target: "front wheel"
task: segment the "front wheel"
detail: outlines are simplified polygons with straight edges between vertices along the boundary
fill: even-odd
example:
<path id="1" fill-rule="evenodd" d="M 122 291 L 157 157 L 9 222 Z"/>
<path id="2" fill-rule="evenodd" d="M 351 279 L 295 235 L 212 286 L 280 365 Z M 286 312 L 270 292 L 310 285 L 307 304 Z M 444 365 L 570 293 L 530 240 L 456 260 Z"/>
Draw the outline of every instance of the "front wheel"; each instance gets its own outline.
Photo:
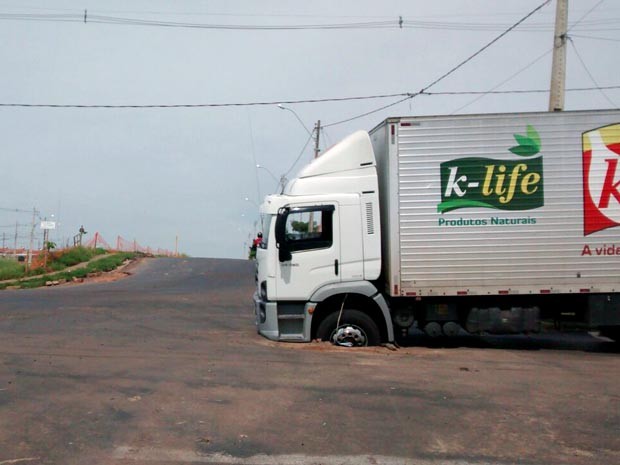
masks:
<path id="1" fill-rule="evenodd" d="M 344 309 L 341 316 L 339 311 L 334 312 L 327 316 L 321 323 L 318 328 L 317 337 L 324 341 L 329 341 L 336 345 L 348 347 L 358 347 L 378 345 L 380 342 L 380 332 L 375 322 L 366 314 L 358 310 L 348 309 Z"/>

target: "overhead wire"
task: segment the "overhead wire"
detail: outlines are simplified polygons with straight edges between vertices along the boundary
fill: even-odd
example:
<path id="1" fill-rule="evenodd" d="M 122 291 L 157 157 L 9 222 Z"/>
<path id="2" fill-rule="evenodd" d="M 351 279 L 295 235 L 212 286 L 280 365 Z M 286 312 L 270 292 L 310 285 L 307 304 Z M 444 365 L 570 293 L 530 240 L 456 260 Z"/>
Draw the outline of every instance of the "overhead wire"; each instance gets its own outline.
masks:
<path id="1" fill-rule="evenodd" d="M 495 22 L 491 23 L 481 23 L 453 22 L 415 21 L 403 20 L 403 28 L 410 29 L 437 30 L 466 31 L 503 31 L 508 25 L 499 24 Z M 607 18 L 588 21 L 582 23 L 582 30 L 588 31 L 617 30 L 618 22 L 618 18 Z M 553 31 L 554 27 L 548 23 L 533 23 L 524 25 L 518 30 L 521 32 L 546 32 Z"/>
<path id="2" fill-rule="evenodd" d="M 601 37 L 591 36 L 572 34 L 571 33 L 571 37 L 576 38 L 588 39 L 605 41 L 620 42 L 620 39 L 616 38 Z"/>
<path id="3" fill-rule="evenodd" d="M 422 92 L 415 94 L 407 94 L 407 96 L 395 102 L 385 105 L 381 107 L 346 119 L 331 123 L 323 125 L 323 127 L 330 127 L 338 125 L 358 119 L 378 112 L 397 105 L 403 102 L 411 99 Z"/>
<path id="4" fill-rule="evenodd" d="M 551 48 L 521 68 L 519 70 L 497 84 L 489 90 L 483 93 L 479 96 L 463 105 L 450 113 L 453 114 L 457 113 L 488 95 L 492 93 L 498 93 L 503 91 L 497 91 L 498 88 L 510 81 L 528 69 L 548 55 L 554 50 Z"/>
<path id="5" fill-rule="evenodd" d="M 400 23 L 397 17 L 392 20 L 317 24 L 290 24 L 272 25 L 250 24 L 235 24 L 195 23 L 175 21 L 164 21 L 93 14 L 85 11 L 78 13 L 55 14 L 47 13 L 0 13 L 0 20 L 65 22 L 126 25 L 139 26 L 149 26 L 173 28 L 208 29 L 235 30 L 271 30 L 275 31 L 308 30 L 353 29 L 371 29 L 400 28 Z"/>
<path id="6" fill-rule="evenodd" d="M 360 114 L 337 122 L 327 124 L 324 126 L 328 127 L 352 121 L 380 111 L 416 97 L 424 93 L 429 89 L 445 79 L 494 44 L 548 4 L 549 4 L 551 0 L 546 0 L 523 17 L 499 35 L 468 57 L 449 70 L 416 93 L 411 94 L 404 98 L 383 107 Z"/>
<path id="7" fill-rule="evenodd" d="M 424 95 L 434 96 L 449 95 L 475 95 L 498 94 L 519 94 L 542 93 L 549 93 L 550 89 L 515 89 L 513 90 L 505 90 L 499 91 L 495 90 L 487 91 L 453 91 L 431 92 L 424 93 Z M 605 90 L 620 89 L 620 85 L 616 85 L 612 86 L 600 86 L 584 87 L 565 89 L 567 91 L 578 91 L 582 92 L 587 91 L 594 91 Z M 546 56 L 549 52 L 547 52 L 541 56 Z M 522 69 L 523 72 L 526 69 Z"/>
<path id="8" fill-rule="evenodd" d="M 551 1 L 547 0 L 500 34 L 487 44 L 416 93 L 400 93 L 363 96 L 295 100 L 228 103 L 180 104 L 148 104 L 144 105 L 136 104 L 82 104 L 16 103 L 0 103 L 0 107 L 19 107 L 76 108 L 129 109 L 174 108 L 229 107 L 240 106 L 255 106 L 346 101 L 380 99 L 396 97 L 401 97 L 397 101 L 346 119 L 324 125 L 326 127 L 342 124 L 386 109 L 412 99 L 419 95 L 442 95 L 442 93 L 433 93 L 428 90 L 469 62 L 507 34 L 515 29 Z M 544 92 L 540 90 L 501 91 L 495 92 L 496 89 L 527 69 L 551 51 L 548 51 L 502 82 L 487 92 L 470 91 L 443 93 L 445 95 L 456 95 L 461 94 L 482 95 L 464 106 L 468 106 L 489 93 L 528 93 Z M 60 20 L 72 20 L 78 16 L 65 14 L 43 15 L 31 14 L 14 15 L 14 17 L 22 16 L 35 18 L 40 17 L 50 17 Z M 571 29 L 583 22 L 586 17 L 605 0 L 601 0 L 571 25 Z M 603 88 L 597 84 L 595 88 L 568 89 L 566 91 L 611 89 L 616 87 L 610 86 Z M 344 26 L 344 24 L 336 25 L 321 25 L 321 27 L 337 27 Z M 301 25 L 299 26 L 277 26 L 282 28 L 297 27 L 306 27 Z M 235 25 L 215 25 L 227 28 Z M 379 21 L 374 23 L 356 23 L 359 24 L 379 24 Z M 183 25 L 194 26 L 189 23 L 178 23 Z M 388 20 L 380 24 L 390 24 Z M 263 28 L 272 26 L 259 26 Z M 5 15 L 0 15 L 0 20 Z M 455 111 L 460 111 L 463 107 Z M 114 19 L 123 19 L 110 17 Z"/>
<path id="9" fill-rule="evenodd" d="M 489 91 L 484 93 L 479 97 L 476 98 L 455 110 L 451 114 L 457 113 L 474 103 L 480 100 L 485 96 L 494 93 L 494 91 L 520 74 L 532 66 L 544 57 L 552 52 L 553 48 L 544 53 L 534 60 L 532 61 L 515 73 L 495 86 Z M 605 0 L 599 0 L 594 6 L 589 9 L 576 21 L 566 30 L 569 31 L 583 22 L 587 16 L 588 16 Z M 596 88 L 594 89 L 599 90 L 600 86 L 595 82 Z M 564 90 L 568 92 L 568 89 Z"/>
<path id="10" fill-rule="evenodd" d="M 609 97 L 599 85 L 597 81 L 592 74 L 579 53 L 573 41 L 569 35 L 568 39 L 576 55 L 582 66 L 592 81 L 598 89 L 601 94 L 607 101 L 607 102 L 611 104 L 613 108 L 618 108 L 618 105 L 612 101 Z"/>
<path id="11" fill-rule="evenodd" d="M 14 208 L 0 207 L 0 210 L 3 211 L 13 212 L 26 213 L 33 213 L 33 210 L 27 210 L 18 208 Z"/>
<path id="12" fill-rule="evenodd" d="M 578 51 L 571 37 L 568 33 L 578 25 L 597 8 L 606 0 L 599 0 L 596 4 L 592 6 L 589 10 L 567 29 L 567 34 L 567 38 L 571 45 L 576 55 L 582 66 L 592 81 L 599 90 L 601 94 L 614 108 L 618 108 L 618 105 L 614 103 L 599 85 L 597 81 L 591 73 L 588 67 L 585 63 Z"/>
<path id="13" fill-rule="evenodd" d="M 137 104 L 133 105 L 121 104 L 117 105 L 111 104 L 52 104 L 42 103 L 38 104 L 16 103 L 0 103 L 0 107 L 35 107 L 58 108 L 88 108 L 121 109 L 125 108 L 129 109 L 150 108 L 190 108 L 213 107 L 255 106 L 263 106 L 283 104 L 317 103 L 328 102 L 348 101 L 378 99 L 397 97 L 407 95 L 406 93 L 396 93 L 392 94 L 384 94 L 364 96 L 342 97 L 310 99 L 288 100 L 264 101 L 254 102 L 224 103 L 184 104 L 147 104 L 143 105 Z"/>
<path id="14" fill-rule="evenodd" d="M 282 176 L 282 178 L 284 178 L 292 171 L 303 155 L 309 143 L 313 138 L 313 134 L 310 134 L 310 135 L 307 140 L 303 147 L 298 156 L 291 166 L 290 167 Z"/>
<path id="15" fill-rule="evenodd" d="M 548 4 L 549 4 L 551 0 L 545 0 L 545 1 L 507 29 L 484 46 L 448 71 L 422 89 L 423 92 L 434 86 L 463 66 L 472 60 L 501 39 Z"/>
<path id="16" fill-rule="evenodd" d="M 100 109 L 155 109 L 227 107 L 271 106 L 281 104 L 301 104 L 322 103 L 402 97 L 402 99 L 366 113 L 362 116 L 374 113 L 406 101 L 417 95 L 431 96 L 452 95 L 516 94 L 539 93 L 549 92 L 549 89 L 519 89 L 496 91 L 495 89 L 522 72 L 551 52 L 549 50 L 489 91 L 452 91 L 430 92 L 426 91 L 417 93 L 407 92 L 388 94 L 364 96 L 308 99 L 249 102 L 236 102 L 188 104 L 70 104 L 28 103 L 0 103 L 0 107 L 47 108 Z M 565 92 L 579 92 L 599 90 L 610 90 L 619 89 L 620 85 L 568 88 Z M 339 123 L 325 124 L 321 127 L 328 127 Z"/>
<path id="17" fill-rule="evenodd" d="M 142 10 L 97 9 L 96 11 L 104 13 L 135 14 L 161 15 L 184 16 L 209 16 L 232 17 L 288 17 L 292 18 L 301 17 L 328 18 L 365 18 L 384 19 L 393 18 L 393 14 L 389 16 L 385 15 L 380 16 L 374 15 L 327 15 L 305 14 L 271 14 L 231 13 L 222 13 L 199 11 L 180 11 Z M 28 10 L 61 11 L 75 11 L 75 8 L 61 8 L 39 7 L 16 5 L 0 4 L 0 7 Z"/>
<path id="18" fill-rule="evenodd" d="M 482 31 L 502 31 L 508 26 L 497 22 L 441 21 L 419 20 L 407 20 L 400 16 L 363 16 L 341 15 L 299 15 L 249 14 L 187 13 L 152 11 L 96 10 L 102 13 L 119 11 L 124 14 L 166 15 L 177 16 L 196 16 L 272 18 L 366 18 L 373 18 L 375 21 L 363 21 L 340 23 L 308 24 L 283 24 L 277 25 L 197 23 L 178 21 L 168 21 L 103 14 L 96 14 L 92 11 L 85 15 L 86 10 L 79 11 L 68 9 L 38 8 L 43 11 L 59 11 L 67 13 L 0 13 L 0 20 L 65 22 L 162 27 L 241 30 L 302 30 L 325 29 L 376 29 L 391 28 L 425 30 Z M 605 18 L 588 21 L 579 21 L 582 25 L 582 30 L 591 31 L 617 30 L 618 18 Z M 547 23 L 531 23 L 520 28 L 520 32 L 546 32 L 554 29 Z M 584 15 L 582 19 L 598 6 L 596 5 Z"/>
<path id="19" fill-rule="evenodd" d="M 213 24 L 176 22 L 147 20 L 117 17 L 96 15 L 90 15 L 87 22 L 106 24 L 118 24 L 144 26 L 173 27 L 178 28 L 210 29 L 233 30 L 283 30 L 287 31 L 296 30 L 315 30 L 338 29 L 367 29 L 398 28 L 397 20 L 387 21 L 378 21 L 350 23 L 318 24 L 284 25 L 261 25 L 255 24 L 251 25 L 235 24 Z"/>
<path id="20" fill-rule="evenodd" d="M 582 15 L 578 20 L 568 27 L 567 32 L 569 32 L 578 25 L 583 22 L 584 19 L 588 16 L 606 0 L 600 0 Z"/>

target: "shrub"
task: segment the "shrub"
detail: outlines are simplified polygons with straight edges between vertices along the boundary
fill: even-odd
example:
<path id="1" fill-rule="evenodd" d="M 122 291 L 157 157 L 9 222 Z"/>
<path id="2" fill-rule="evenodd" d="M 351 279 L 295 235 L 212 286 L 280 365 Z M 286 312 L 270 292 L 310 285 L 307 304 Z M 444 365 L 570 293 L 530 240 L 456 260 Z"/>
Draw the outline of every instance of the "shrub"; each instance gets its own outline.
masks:
<path id="1" fill-rule="evenodd" d="M 65 267 L 69 267 L 89 260 L 96 255 L 100 254 L 99 249 L 94 250 L 80 246 L 72 248 L 58 256 L 53 256 L 53 263 L 60 263 Z"/>

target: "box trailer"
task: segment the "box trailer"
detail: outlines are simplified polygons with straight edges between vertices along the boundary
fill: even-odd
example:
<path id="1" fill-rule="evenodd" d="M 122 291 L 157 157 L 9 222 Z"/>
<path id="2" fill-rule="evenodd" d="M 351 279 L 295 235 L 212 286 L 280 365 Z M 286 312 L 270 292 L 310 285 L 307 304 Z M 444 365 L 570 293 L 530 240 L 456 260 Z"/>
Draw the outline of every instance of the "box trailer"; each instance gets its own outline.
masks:
<path id="1" fill-rule="evenodd" d="M 258 331 L 271 339 L 305 341 L 318 338 L 345 345 L 362 345 L 388 341 L 415 324 L 431 336 L 453 336 L 464 330 L 473 333 L 523 333 L 541 331 L 544 321 L 557 327 L 577 326 L 596 329 L 613 338 L 618 338 L 620 318 L 620 110 L 583 111 L 388 118 L 369 132 L 357 131 L 310 164 L 277 195 L 267 197 L 261 209 L 266 222 L 264 246 L 257 255 L 257 290 L 255 304 Z"/>

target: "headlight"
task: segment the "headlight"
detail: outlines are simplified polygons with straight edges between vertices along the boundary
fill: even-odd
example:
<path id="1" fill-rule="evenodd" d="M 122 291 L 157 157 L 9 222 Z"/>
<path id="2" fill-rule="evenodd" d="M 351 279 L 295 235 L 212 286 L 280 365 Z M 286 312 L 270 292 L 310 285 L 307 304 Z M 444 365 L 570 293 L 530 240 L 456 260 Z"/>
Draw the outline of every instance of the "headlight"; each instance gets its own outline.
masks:
<path id="1" fill-rule="evenodd" d="M 267 283 L 266 281 L 262 281 L 260 285 L 260 295 L 262 300 L 264 301 L 268 301 L 267 288 Z"/>

